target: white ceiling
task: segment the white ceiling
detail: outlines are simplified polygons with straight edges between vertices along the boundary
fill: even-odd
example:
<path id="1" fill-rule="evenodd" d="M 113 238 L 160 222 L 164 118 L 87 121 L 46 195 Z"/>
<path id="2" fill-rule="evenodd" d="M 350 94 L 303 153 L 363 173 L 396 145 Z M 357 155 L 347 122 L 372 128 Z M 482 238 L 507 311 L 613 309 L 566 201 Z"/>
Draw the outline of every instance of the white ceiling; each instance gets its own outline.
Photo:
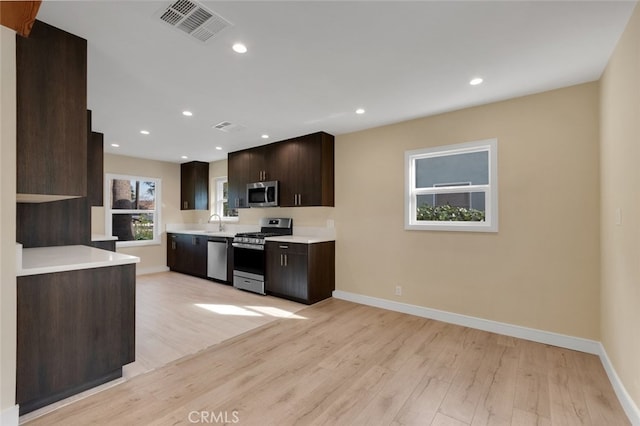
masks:
<path id="1" fill-rule="evenodd" d="M 469 1 L 263 1 L 201 2 L 233 24 L 206 43 L 193 40 L 153 16 L 172 1 L 47 1 L 43 3 L 37 18 L 88 40 L 88 106 L 93 112 L 93 130 L 105 133 L 105 152 L 176 162 L 195 160 L 210 161 L 225 158 L 228 152 L 322 130 L 335 135 L 599 79 L 636 3 L 617 1 Z M 224 120 L 247 127 L 235 133 L 224 133 L 211 127 Z M 231 45 L 238 40 L 246 44 L 249 50 L 244 56 L 231 51 Z M 471 86 L 467 82 L 476 75 L 485 79 L 483 85 Z M 180 113 L 187 108 L 195 114 L 186 118 Z M 362 116 L 353 112 L 359 107 L 367 110 Z M 152 132 L 147 137 L 139 133 L 142 128 Z M 264 133 L 271 135 L 268 141 L 260 138 Z"/>

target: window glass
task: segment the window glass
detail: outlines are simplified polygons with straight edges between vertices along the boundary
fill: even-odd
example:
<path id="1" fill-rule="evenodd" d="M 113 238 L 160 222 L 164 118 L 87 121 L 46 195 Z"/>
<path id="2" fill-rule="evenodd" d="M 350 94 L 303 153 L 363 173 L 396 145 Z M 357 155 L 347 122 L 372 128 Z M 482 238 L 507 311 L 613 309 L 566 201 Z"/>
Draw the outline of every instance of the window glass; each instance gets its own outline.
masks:
<path id="1" fill-rule="evenodd" d="M 498 215 L 497 204 L 497 140 L 486 140 L 475 142 L 409 151 L 405 152 L 405 229 L 420 230 L 470 231 L 497 232 Z"/>
<path id="2" fill-rule="evenodd" d="M 416 160 L 416 187 L 420 188 L 438 186 L 444 186 L 445 183 L 468 182 L 475 185 L 485 185 L 489 183 L 488 156 L 488 151 L 477 152 L 421 158 Z"/>
<path id="3" fill-rule="evenodd" d="M 118 237 L 116 245 L 120 247 L 134 245 L 160 244 L 159 225 L 160 214 L 159 210 L 160 202 L 160 179 L 113 175 L 108 174 L 105 185 L 105 204 L 107 208 L 105 214 L 105 227 L 108 234 Z"/>

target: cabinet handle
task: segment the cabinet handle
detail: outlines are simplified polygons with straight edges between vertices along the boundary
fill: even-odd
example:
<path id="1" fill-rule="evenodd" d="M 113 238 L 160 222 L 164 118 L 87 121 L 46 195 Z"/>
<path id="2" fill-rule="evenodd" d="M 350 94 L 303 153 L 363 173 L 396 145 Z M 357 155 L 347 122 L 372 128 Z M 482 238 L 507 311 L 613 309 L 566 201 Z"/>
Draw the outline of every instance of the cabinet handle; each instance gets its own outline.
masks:
<path id="1" fill-rule="evenodd" d="M 173 251 L 174 250 L 176 249 L 176 242 L 174 241 L 173 240 L 171 246 Z"/>
<path id="2" fill-rule="evenodd" d="M 301 205 L 301 194 L 298 194 L 298 205 Z"/>
<path id="3" fill-rule="evenodd" d="M 283 266 L 283 254 L 280 254 L 280 266 Z"/>
<path id="4" fill-rule="evenodd" d="M 286 254 L 284 254 L 284 266 L 287 267 L 288 261 L 288 255 Z"/>
<path id="5" fill-rule="evenodd" d="M 188 209 L 188 201 L 184 201 L 183 204 L 183 209 Z"/>
<path id="6" fill-rule="evenodd" d="M 282 249 L 287 249 L 290 248 L 286 245 L 279 245 L 279 248 Z"/>

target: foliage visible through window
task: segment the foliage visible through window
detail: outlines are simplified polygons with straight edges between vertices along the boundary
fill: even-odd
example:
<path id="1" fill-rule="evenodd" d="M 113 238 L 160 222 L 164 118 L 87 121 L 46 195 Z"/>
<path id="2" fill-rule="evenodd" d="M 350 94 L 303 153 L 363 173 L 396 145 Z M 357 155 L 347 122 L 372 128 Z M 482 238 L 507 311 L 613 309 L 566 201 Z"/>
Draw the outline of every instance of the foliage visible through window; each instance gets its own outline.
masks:
<path id="1" fill-rule="evenodd" d="M 410 151 L 405 153 L 405 186 L 405 229 L 486 231 L 497 232 L 497 140 L 488 140 L 476 142 Z"/>
<path id="2" fill-rule="evenodd" d="M 117 246 L 153 244 L 159 244 L 159 227 L 160 179 L 128 176 L 107 175 L 105 192 L 106 204 L 106 231 L 112 235 L 118 237 Z"/>

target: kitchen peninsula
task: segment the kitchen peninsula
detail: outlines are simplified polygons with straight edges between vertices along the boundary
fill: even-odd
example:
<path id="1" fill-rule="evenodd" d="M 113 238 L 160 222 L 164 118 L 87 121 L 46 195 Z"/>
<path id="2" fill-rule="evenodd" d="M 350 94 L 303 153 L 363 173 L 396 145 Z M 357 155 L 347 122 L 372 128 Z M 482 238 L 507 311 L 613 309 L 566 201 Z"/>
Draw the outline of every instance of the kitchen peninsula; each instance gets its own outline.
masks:
<path id="1" fill-rule="evenodd" d="M 18 306 L 17 381 L 17 401 L 23 414 L 98 385 L 122 376 L 122 366 L 135 360 L 135 265 L 140 260 L 136 257 L 81 245 L 25 248 L 17 244 Z"/>

